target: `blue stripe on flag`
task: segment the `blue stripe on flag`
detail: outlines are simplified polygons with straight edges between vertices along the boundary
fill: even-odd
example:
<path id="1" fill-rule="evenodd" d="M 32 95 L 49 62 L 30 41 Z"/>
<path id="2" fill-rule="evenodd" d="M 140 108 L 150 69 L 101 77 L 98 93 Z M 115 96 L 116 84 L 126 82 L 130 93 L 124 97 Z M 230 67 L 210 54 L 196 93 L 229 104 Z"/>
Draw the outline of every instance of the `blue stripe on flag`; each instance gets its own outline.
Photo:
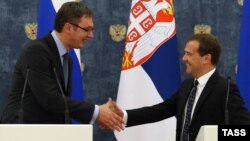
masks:
<path id="1" fill-rule="evenodd" d="M 180 84 L 181 79 L 180 76 L 180 70 L 178 54 L 177 41 L 176 35 L 175 35 L 158 48 L 159 49 L 155 52 L 153 56 L 142 65 L 145 70 L 148 74 L 152 80 L 159 93 L 163 99 L 169 98 L 178 88 Z"/>
<path id="2" fill-rule="evenodd" d="M 39 3 L 38 21 L 37 38 L 40 38 L 45 35 L 50 31 L 53 30 L 54 24 L 54 19 L 56 12 L 54 8 L 51 0 L 40 0 Z"/>
<path id="3" fill-rule="evenodd" d="M 78 59 L 74 50 L 72 48 L 70 51 L 70 55 L 73 61 L 72 78 L 75 81 L 72 81 L 72 93 L 71 97 L 74 99 L 83 101 L 82 100 L 84 99 L 83 90 L 83 84 L 82 79 L 77 78 L 79 77 L 82 78 L 81 75 L 81 70 Z"/>
<path id="4" fill-rule="evenodd" d="M 249 0 L 245 0 L 244 3 L 243 8 L 241 25 L 240 42 L 238 57 L 238 62 L 237 79 L 237 83 L 239 87 L 241 95 L 244 99 L 248 108 L 249 111 L 250 109 L 250 64 L 249 66 L 250 60 L 250 17 L 250 2 Z"/>

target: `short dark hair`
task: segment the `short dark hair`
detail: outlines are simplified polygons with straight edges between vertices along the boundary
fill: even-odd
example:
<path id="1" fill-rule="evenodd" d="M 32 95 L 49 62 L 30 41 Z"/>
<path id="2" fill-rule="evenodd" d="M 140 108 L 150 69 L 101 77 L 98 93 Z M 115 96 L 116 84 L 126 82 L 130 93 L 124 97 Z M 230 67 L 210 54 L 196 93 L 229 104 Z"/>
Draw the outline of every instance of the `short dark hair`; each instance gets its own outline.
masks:
<path id="1" fill-rule="evenodd" d="M 214 65 L 216 65 L 218 62 L 221 52 L 221 48 L 219 43 L 216 37 L 211 34 L 196 34 L 194 35 L 189 38 L 188 37 L 187 43 L 191 41 L 198 41 L 199 43 L 199 47 L 198 52 L 200 55 L 201 56 L 208 55 L 206 54 L 211 54 L 211 63 Z"/>
<path id="2" fill-rule="evenodd" d="M 54 24 L 54 28 L 57 32 L 61 32 L 63 27 L 65 23 L 69 22 L 77 24 L 78 23 L 79 23 L 80 18 L 84 16 L 91 17 L 93 15 L 91 10 L 86 6 L 80 2 L 65 2 L 58 11 L 56 15 Z"/>

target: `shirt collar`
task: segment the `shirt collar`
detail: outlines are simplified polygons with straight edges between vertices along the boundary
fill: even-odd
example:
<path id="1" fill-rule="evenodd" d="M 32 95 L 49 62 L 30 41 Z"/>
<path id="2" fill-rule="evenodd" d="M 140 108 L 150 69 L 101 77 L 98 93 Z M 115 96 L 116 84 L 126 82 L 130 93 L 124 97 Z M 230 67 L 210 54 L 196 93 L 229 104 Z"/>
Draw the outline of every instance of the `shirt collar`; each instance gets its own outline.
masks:
<path id="1" fill-rule="evenodd" d="M 211 77 L 214 72 L 215 72 L 216 68 L 213 69 L 199 78 L 197 79 L 199 83 L 198 85 L 203 86 L 207 83 L 208 79 Z"/>
<path id="2" fill-rule="evenodd" d="M 67 51 L 60 40 L 56 34 L 56 32 L 54 29 L 51 34 L 54 39 L 59 52 L 60 56 L 63 56 L 66 52 L 67 54 Z"/>

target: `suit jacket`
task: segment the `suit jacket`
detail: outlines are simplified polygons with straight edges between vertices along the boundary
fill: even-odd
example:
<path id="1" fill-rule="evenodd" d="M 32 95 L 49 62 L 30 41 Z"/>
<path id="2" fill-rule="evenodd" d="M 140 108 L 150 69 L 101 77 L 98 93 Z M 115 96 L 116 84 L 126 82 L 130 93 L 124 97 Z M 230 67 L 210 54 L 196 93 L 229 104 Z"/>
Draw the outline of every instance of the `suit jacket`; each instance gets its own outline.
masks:
<path id="1" fill-rule="evenodd" d="M 56 44 L 50 33 L 41 39 L 29 42 L 23 49 L 19 58 L 15 66 L 10 93 L 9 93 L 6 106 L 1 119 L 3 123 L 17 123 L 21 115 L 23 116 L 23 123 L 64 123 L 65 113 L 65 102 L 63 97 L 63 93 L 66 95 L 66 102 L 68 103 L 69 113 L 70 117 L 78 120 L 83 123 L 89 123 L 92 117 L 94 110 L 94 105 L 89 103 L 76 101 L 69 98 L 71 89 L 70 81 L 67 92 L 64 86 L 64 79 L 62 66 L 58 49 L 57 49 Z M 28 78 L 27 85 L 23 100 L 23 112 L 22 114 L 19 113 L 20 109 L 21 95 L 24 88 L 25 78 L 28 77 Z M 62 93 L 57 82 L 57 77 L 58 79 L 63 91 Z M 27 77 L 27 69 L 30 70 Z M 72 59 L 70 65 L 72 68 Z"/>
<path id="2" fill-rule="evenodd" d="M 195 140 L 201 126 L 204 125 L 221 125 L 225 123 L 225 106 L 228 81 L 220 76 L 216 70 L 213 75 L 209 79 L 200 96 L 197 102 L 192 119 L 189 130 L 189 141 L 193 141 Z M 145 107 L 137 109 L 127 111 L 128 117 L 127 126 L 133 126 L 148 123 L 156 122 L 165 119 L 169 117 L 175 116 L 177 119 L 176 140 L 179 141 L 181 137 L 182 127 L 183 126 L 184 112 L 186 102 L 194 81 L 194 79 L 189 79 L 184 81 L 181 85 L 179 89 L 171 98 L 166 100 L 163 102 L 150 107 Z M 239 91 L 236 85 L 230 82 L 230 91 L 228 104 L 229 114 L 229 124 L 250 124 L 250 118 L 249 113 L 246 108 L 242 99 L 239 94 Z"/>

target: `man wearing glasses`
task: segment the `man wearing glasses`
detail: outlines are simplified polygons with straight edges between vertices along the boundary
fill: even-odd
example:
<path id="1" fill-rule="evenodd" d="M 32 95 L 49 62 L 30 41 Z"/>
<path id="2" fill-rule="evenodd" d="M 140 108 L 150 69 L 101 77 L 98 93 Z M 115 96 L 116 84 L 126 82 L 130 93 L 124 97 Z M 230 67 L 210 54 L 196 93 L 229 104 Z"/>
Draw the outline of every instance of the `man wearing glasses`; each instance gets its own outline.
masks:
<path id="1" fill-rule="evenodd" d="M 109 109 L 109 101 L 101 106 L 84 102 L 80 102 L 69 98 L 71 91 L 71 75 L 72 61 L 68 54 L 70 48 L 81 49 L 89 38 L 93 38 L 93 26 L 92 13 L 90 9 L 79 2 L 67 2 L 62 5 L 56 16 L 53 31 L 42 38 L 29 42 L 23 49 L 15 67 L 11 88 L 8 98 L 7 105 L 2 115 L 1 119 L 3 123 L 39 123 L 44 124 L 53 123 L 57 124 L 64 123 L 70 123 L 68 119 L 73 118 L 78 120 L 82 123 L 91 124 L 97 119 L 100 123 L 105 125 L 111 129 L 120 131 L 122 128 L 122 118 L 118 116 Z"/>

